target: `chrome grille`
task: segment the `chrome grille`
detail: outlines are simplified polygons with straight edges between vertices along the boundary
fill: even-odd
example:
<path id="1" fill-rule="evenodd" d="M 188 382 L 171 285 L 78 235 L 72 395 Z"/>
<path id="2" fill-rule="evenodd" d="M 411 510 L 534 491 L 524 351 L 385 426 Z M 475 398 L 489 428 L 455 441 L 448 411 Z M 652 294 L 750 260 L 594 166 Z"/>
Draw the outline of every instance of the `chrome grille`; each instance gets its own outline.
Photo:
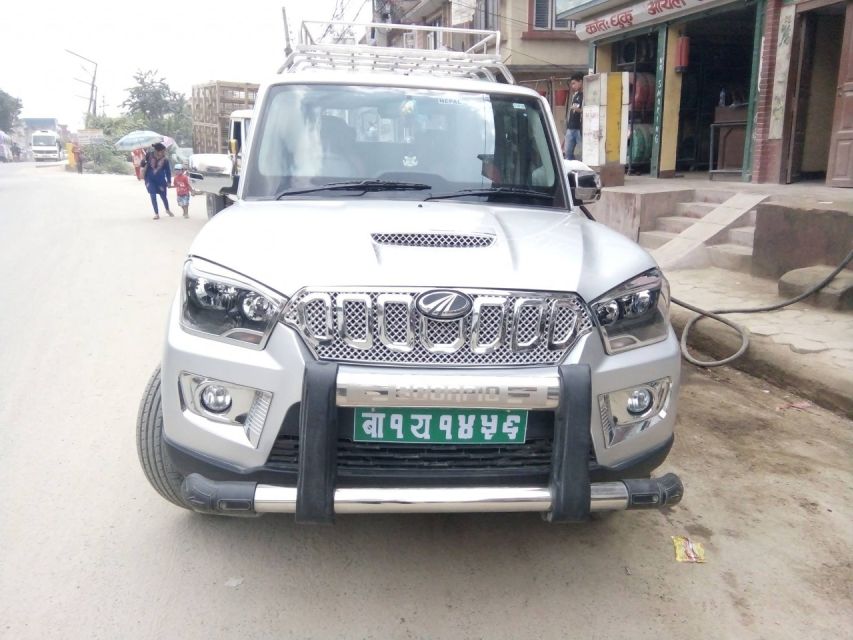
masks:
<path id="1" fill-rule="evenodd" d="M 315 299 L 307 302 L 305 306 L 305 323 L 308 330 L 315 334 L 323 331 L 326 324 L 326 306 L 323 301 Z"/>
<path id="2" fill-rule="evenodd" d="M 406 327 L 408 314 L 407 305 L 403 303 L 390 303 L 386 308 L 386 320 L 385 324 L 389 338 L 396 343 L 402 343 L 406 341 L 407 337 Z"/>
<path id="3" fill-rule="evenodd" d="M 429 342 L 442 346 L 449 346 L 459 339 L 460 335 L 464 335 L 464 320 L 452 321 L 439 321 L 431 319 L 426 319 L 427 335 Z"/>
<path id="4" fill-rule="evenodd" d="M 492 234 L 469 234 L 447 233 L 374 233 L 370 235 L 374 242 L 378 244 L 412 247 L 451 248 L 482 248 L 492 246 L 496 237 Z"/>
<path id="5" fill-rule="evenodd" d="M 516 332 L 518 342 L 523 344 L 528 343 L 532 340 L 539 334 L 540 314 L 540 309 L 531 305 L 523 305 L 517 313 L 518 323 L 518 327 Z"/>
<path id="6" fill-rule="evenodd" d="M 345 318 L 345 324 L 348 334 L 356 340 L 365 340 L 368 334 L 368 321 L 370 310 L 368 305 L 354 301 L 347 301 L 343 303 L 343 307 Z"/>
<path id="7" fill-rule="evenodd" d="M 494 342 L 502 336 L 506 334 L 506 324 L 502 307 L 492 305 L 482 307 L 480 314 L 479 341 L 482 344 L 489 344 Z"/>
<path id="8" fill-rule="evenodd" d="M 403 289 L 389 288 L 381 290 L 347 289 L 302 289 L 293 296 L 283 313 L 283 322 L 297 330 L 317 359 L 342 362 L 412 366 L 423 365 L 457 367 L 507 365 L 548 365 L 558 363 L 582 336 L 590 332 L 594 326 L 581 297 L 571 293 L 513 292 L 457 289 L 473 299 L 473 310 L 464 318 L 447 321 L 435 320 L 422 315 L 415 303 L 416 296 L 430 289 Z"/>

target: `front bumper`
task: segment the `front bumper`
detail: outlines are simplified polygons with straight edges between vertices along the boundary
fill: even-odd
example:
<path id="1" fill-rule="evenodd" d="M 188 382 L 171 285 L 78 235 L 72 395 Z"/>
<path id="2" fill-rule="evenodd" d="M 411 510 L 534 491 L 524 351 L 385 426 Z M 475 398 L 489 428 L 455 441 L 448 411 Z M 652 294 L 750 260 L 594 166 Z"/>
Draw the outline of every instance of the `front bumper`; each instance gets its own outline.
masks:
<path id="1" fill-rule="evenodd" d="M 299 456 L 294 486 L 261 483 L 246 479 L 212 479 L 199 473 L 191 455 L 183 454 L 172 444 L 167 450 L 174 466 L 187 476 L 181 489 L 185 501 L 198 511 L 226 513 L 234 515 L 271 512 L 296 514 L 297 521 L 305 523 L 332 523 L 337 513 L 500 511 L 542 511 L 551 522 L 583 521 L 593 511 L 639 508 L 657 508 L 678 503 L 683 492 L 680 480 L 672 474 L 653 479 L 629 479 L 612 482 L 591 482 L 589 465 L 591 405 L 591 379 L 589 365 L 565 365 L 558 368 L 558 388 L 556 394 L 545 394 L 534 402 L 556 404 L 553 422 L 553 443 L 547 484 L 530 486 L 337 486 L 339 428 L 337 420 L 339 402 L 346 402 L 337 365 L 331 363 L 309 362 L 306 366 L 299 422 Z M 671 445 L 671 439 L 664 448 L 664 455 Z"/>
<path id="2" fill-rule="evenodd" d="M 173 465 L 187 478 L 184 497 L 197 509 L 234 513 L 293 512 L 301 522 L 331 522 L 335 513 L 386 511 L 543 511 L 556 521 L 583 520 L 591 510 L 637 508 L 646 498 L 651 506 L 676 503 L 682 494 L 677 479 L 641 480 L 663 461 L 671 446 L 676 400 L 674 392 L 667 415 L 651 428 L 614 447 L 604 446 L 597 397 L 604 393 L 669 375 L 677 391 L 680 361 L 674 336 L 659 344 L 616 356 L 606 356 L 596 335 L 585 336 L 561 367 L 487 369 L 400 369 L 336 365 L 314 361 L 292 330 L 279 324 L 264 351 L 255 351 L 183 333 L 173 315 L 162 367 L 165 446 Z M 501 407 L 527 408 L 553 424 L 553 448 L 538 474 L 512 474 L 500 469 L 490 473 L 465 474 L 453 469 L 431 474 L 381 474 L 338 469 L 336 454 L 339 435 L 346 434 L 347 412 L 354 406 L 377 406 Z M 240 432 L 207 421 L 185 410 L 176 381 L 184 370 L 271 392 L 274 396 L 258 443 L 250 444 Z M 268 465 L 280 434 L 286 431 L 299 439 L 298 462 L 285 469 Z M 485 380 L 497 384 L 501 393 L 477 397 Z M 629 483 L 652 482 L 655 486 L 643 486 L 635 501 Z M 225 489 L 236 491 L 236 502 L 218 498 Z"/>
<path id="3" fill-rule="evenodd" d="M 334 490 L 334 512 L 346 514 L 390 513 L 531 512 L 554 513 L 555 500 L 549 487 L 458 487 L 374 488 L 339 488 Z M 243 482 L 212 481 L 198 474 L 192 474 L 186 478 L 182 487 L 183 498 L 198 512 L 246 515 L 268 513 L 297 513 L 298 493 L 296 488 Z M 588 512 L 594 512 L 661 507 L 677 504 L 683 495 L 683 486 L 675 474 L 670 473 L 658 478 L 591 483 Z"/>

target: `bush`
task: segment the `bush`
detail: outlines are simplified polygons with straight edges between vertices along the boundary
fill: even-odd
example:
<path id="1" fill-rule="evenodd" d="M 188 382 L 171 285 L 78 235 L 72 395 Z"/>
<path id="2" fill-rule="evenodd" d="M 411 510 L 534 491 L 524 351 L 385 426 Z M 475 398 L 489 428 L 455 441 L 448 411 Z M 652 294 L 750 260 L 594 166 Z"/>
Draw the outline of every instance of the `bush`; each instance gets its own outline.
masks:
<path id="1" fill-rule="evenodd" d="M 128 161 L 126 152 L 116 150 L 111 144 L 106 142 L 98 144 L 90 145 L 83 148 L 84 160 L 89 171 L 93 173 L 106 174 L 120 174 L 125 175 L 133 173 L 133 169 L 132 164 Z M 90 167 L 88 163 L 92 163 Z"/>

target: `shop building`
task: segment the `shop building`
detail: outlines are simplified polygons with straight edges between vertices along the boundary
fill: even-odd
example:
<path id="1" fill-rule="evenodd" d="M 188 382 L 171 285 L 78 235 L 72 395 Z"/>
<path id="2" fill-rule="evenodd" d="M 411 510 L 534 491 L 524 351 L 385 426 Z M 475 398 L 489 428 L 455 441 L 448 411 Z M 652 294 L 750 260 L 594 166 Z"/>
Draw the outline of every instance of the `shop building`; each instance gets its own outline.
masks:
<path id="1" fill-rule="evenodd" d="M 604 80 L 597 87 L 614 89 L 620 108 L 601 106 L 602 117 L 607 112 L 607 126 L 600 128 L 601 154 L 592 154 L 593 165 L 622 164 L 630 171 L 663 178 L 690 172 L 707 172 L 710 177 L 779 184 L 815 179 L 835 187 L 853 187 L 853 0 L 648 0 L 639 3 L 622 0 L 571 0 L 562 16 L 576 21 L 576 33 L 580 41 L 590 43 L 590 69 Z M 588 156 L 585 138 L 584 159 Z"/>
<path id="2" fill-rule="evenodd" d="M 563 136 L 570 77 L 577 73 L 586 73 L 589 67 L 588 44 L 580 40 L 575 31 L 575 22 L 565 17 L 565 9 L 571 0 L 382 0 L 374 3 L 374 21 L 441 27 L 458 27 L 499 31 L 501 35 L 500 47 L 504 61 L 517 83 L 535 89 L 550 102 Z M 390 33 L 382 44 L 402 48 L 414 47 L 431 49 L 446 48 L 462 52 L 476 41 L 471 36 L 448 34 L 427 33 L 419 34 L 401 31 Z"/>

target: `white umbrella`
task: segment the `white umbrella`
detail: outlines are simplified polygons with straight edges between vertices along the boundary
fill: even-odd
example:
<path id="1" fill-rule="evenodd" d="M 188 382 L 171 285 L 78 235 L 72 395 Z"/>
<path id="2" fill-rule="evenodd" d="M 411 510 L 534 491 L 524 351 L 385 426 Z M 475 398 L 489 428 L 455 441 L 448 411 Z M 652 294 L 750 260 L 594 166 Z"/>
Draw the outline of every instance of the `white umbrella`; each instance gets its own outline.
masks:
<path id="1" fill-rule="evenodd" d="M 165 136 L 152 131 L 142 130 L 137 130 L 129 133 L 124 136 L 115 143 L 115 148 L 122 151 L 131 151 L 140 148 L 146 147 L 158 142 L 164 142 Z"/>

